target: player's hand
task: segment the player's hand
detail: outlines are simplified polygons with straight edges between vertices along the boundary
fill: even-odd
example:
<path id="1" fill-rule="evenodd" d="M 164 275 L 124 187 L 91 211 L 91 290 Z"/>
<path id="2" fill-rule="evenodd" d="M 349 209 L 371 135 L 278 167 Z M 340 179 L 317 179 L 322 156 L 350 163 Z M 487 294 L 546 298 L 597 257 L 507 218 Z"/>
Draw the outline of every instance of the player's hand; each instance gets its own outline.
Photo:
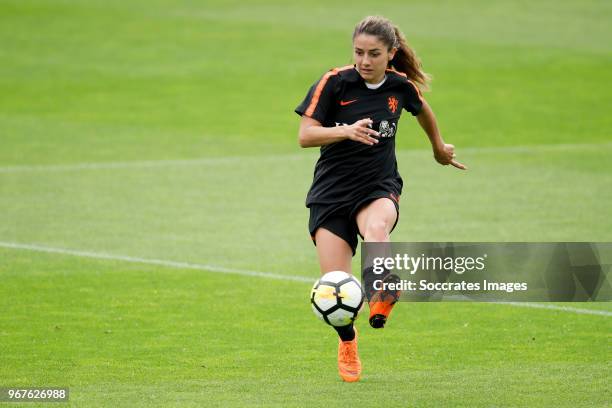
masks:
<path id="1" fill-rule="evenodd" d="M 450 144 L 444 144 L 440 149 L 434 149 L 434 156 L 437 162 L 443 165 L 451 165 L 459 169 L 463 170 L 467 170 L 467 167 L 461 163 L 455 160 L 456 155 L 455 153 L 455 149 L 454 145 Z"/>
<path id="2" fill-rule="evenodd" d="M 368 119 L 362 119 L 357 121 L 351 125 L 347 125 L 343 126 L 345 135 L 348 139 L 369 145 L 377 144 L 380 141 L 372 136 L 378 137 L 380 133 L 370 128 L 373 122 L 371 119 L 367 118 Z"/>

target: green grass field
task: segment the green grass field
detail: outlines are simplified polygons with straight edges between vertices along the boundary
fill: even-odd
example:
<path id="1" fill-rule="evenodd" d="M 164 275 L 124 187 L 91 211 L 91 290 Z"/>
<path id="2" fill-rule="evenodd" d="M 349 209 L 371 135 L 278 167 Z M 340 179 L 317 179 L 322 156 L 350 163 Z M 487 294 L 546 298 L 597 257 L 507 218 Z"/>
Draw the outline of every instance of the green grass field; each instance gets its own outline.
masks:
<path id="1" fill-rule="evenodd" d="M 427 407 L 612 407 L 611 373 L 612 306 L 608 303 L 563 304 L 592 314 L 485 303 L 400 303 L 387 328 L 374 332 L 362 317 L 358 322 L 364 379 L 356 384 L 343 384 L 336 373 L 336 335 L 313 316 L 306 296 L 319 271 L 307 228 L 308 212 L 303 205 L 318 151 L 297 147 L 298 117 L 292 112 L 313 82 L 329 68 L 350 63 L 350 36 L 354 24 L 367 14 L 384 14 L 399 24 L 435 79 L 426 97 L 436 113 L 445 140 L 457 145 L 458 158 L 471 168 L 465 173 L 435 164 L 426 137 L 409 114 L 403 116 L 398 135 L 398 162 L 405 184 L 396 241 L 612 241 L 612 69 L 612 4 L 604 1 L 458 1 L 357 3 L 335 2 L 131 1 L 3 0 L 0 11 L 0 386 L 70 386 L 70 407 L 275 406 L 385 405 Z"/>

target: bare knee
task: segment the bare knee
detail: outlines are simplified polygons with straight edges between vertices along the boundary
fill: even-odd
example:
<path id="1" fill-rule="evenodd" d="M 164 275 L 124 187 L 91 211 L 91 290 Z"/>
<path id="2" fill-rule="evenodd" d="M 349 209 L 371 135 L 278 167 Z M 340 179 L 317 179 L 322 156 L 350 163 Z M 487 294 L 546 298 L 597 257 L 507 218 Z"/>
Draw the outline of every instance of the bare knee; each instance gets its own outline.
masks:
<path id="1" fill-rule="evenodd" d="M 387 224 L 382 220 L 375 220 L 377 221 L 367 222 L 364 233 L 364 240 L 368 242 L 388 242 L 390 237 Z"/>
<path id="2" fill-rule="evenodd" d="M 387 198 L 380 198 L 367 205 L 357 215 L 357 223 L 360 232 L 366 242 L 389 242 L 391 230 L 397 218 L 397 210 L 391 199 Z"/>

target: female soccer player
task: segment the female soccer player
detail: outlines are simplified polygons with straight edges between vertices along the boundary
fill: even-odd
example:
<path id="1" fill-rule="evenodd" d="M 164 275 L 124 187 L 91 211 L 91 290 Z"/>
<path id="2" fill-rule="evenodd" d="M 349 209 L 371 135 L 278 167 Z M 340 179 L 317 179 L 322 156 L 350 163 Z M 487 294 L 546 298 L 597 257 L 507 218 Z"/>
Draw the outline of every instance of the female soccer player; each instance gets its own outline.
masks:
<path id="1" fill-rule="evenodd" d="M 354 65 L 333 69 L 325 74 L 310 89 L 305 99 L 294 111 L 302 117 L 299 130 L 299 143 L 301 147 L 320 147 L 320 157 L 316 165 L 313 182 L 306 199 L 306 205 L 310 210 L 309 230 L 316 247 L 322 273 L 340 269 L 351 274 L 351 260 L 355 253 L 359 235 L 367 242 L 389 242 L 391 233 L 397 223 L 399 212 L 399 201 L 403 183 L 397 169 L 395 153 L 395 138 L 399 119 L 403 108 L 415 116 L 431 142 L 435 159 L 438 163 L 462 169 L 467 168 L 455 160 L 454 145 L 445 144 L 439 133 L 434 113 L 422 96 L 419 88 L 426 88 L 430 77 L 422 71 L 421 64 L 415 53 L 407 44 L 405 38 L 399 28 L 386 18 L 368 16 L 355 27 L 352 38 Z M 357 350 L 357 336 L 353 324 L 336 329 L 339 335 L 338 364 L 340 376 L 347 382 L 357 381 L 361 373 L 361 365 Z M 383 327 L 400 293 L 377 293 L 370 297 L 370 323 L 375 329 Z"/>

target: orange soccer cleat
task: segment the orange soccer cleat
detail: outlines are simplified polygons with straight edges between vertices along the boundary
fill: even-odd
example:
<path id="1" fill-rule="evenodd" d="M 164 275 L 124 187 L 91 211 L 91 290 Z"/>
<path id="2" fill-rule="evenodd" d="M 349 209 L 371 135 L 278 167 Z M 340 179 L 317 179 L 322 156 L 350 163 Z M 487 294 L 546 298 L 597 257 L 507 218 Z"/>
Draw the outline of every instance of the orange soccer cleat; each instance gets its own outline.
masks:
<path id="1" fill-rule="evenodd" d="M 355 338 L 350 341 L 343 341 L 339 338 L 338 357 L 338 367 L 339 373 L 342 379 L 347 382 L 355 382 L 360 379 L 361 371 L 361 364 L 358 353 L 357 340 L 357 332 L 355 328 Z"/>
<path id="2" fill-rule="evenodd" d="M 369 302 L 370 311 L 369 322 L 371 326 L 376 329 L 383 328 L 395 304 L 398 300 L 401 294 L 399 290 L 394 291 L 388 290 L 379 290 L 373 294 Z M 394 281 L 399 281 L 399 278 L 395 275 L 388 275 L 384 280 L 385 282 Z"/>

